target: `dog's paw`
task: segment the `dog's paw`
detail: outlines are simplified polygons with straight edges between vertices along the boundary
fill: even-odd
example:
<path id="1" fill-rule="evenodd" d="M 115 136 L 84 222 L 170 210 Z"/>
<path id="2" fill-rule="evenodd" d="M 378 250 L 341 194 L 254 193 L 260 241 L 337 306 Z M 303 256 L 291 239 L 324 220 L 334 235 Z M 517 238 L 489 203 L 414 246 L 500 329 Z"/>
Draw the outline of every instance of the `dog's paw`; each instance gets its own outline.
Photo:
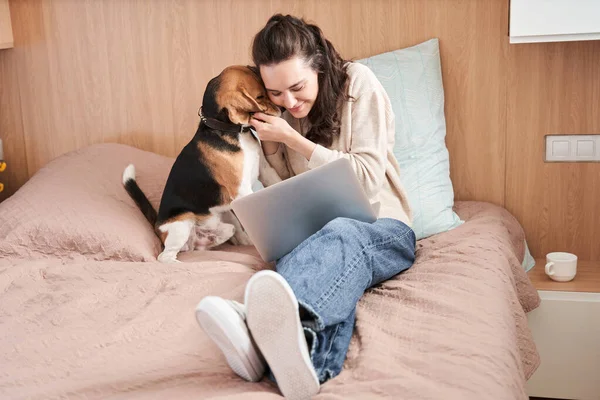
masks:
<path id="1" fill-rule="evenodd" d="M 246 232 L 237 230 L 235 234 L 231 239 L 231 243 L 238 246 L 246 246 L 253 245 L 253 244 Z"/>
<path id="2" fill-rule="evenodd" d="M 235 226 L 231 224 L 225 223 L 224 222 L 221 226 L 221 231 L 219 236 L 222 238 L 227 238 L 224 240 L 226 240 L 232 237 L 235 233 Z"/>
<path id="3" fill-rule="evenodd" d="M 176 255 L 166 254 L 163 252 L 157 257 L 158 261 L 164 263 L 179 263 L 182 261 L 177 260 Z"/>
<path id="4" fill-rule="evenodd" d="M 209 231 L 204 231 L 206 232 L 201 232 L 201 235 L 197 236 L 196 240 L 194 242 L 194 250 L 201 251 L 203 251 L 210 247 L 214 245 L 216 237 L 213 233 Z"/>

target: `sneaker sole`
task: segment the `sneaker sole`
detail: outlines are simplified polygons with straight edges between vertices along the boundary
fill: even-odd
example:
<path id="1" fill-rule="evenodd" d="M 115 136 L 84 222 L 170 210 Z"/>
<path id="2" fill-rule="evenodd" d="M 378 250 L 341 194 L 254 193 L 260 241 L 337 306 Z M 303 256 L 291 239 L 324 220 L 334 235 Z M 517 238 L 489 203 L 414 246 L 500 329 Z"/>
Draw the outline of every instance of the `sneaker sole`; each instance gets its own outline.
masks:
<path id="1" fill-rule="evenodd" d="M 286 399 L 307 399 L 318 393 L 320 386 L 309 355 L 299 316 L 298 305 L 295 295 L 283 277 L 273 271 L 264 271 L 254 275 L 250 280 L 246 288 L 245 299 L 247 310 L 247 320 L 248 326 L 257 345 L 274 375 L 280 390 Z"/>
<path id="2" fill-rule="evenodd" d="M 204 298 L 198 305 L 196 309 L 196 319 L 204 331 L 222 351 L 229 365 L 234 372 L 245 380 L 254 382 L 258 381 L 264 376 L 265 364 L 251 340 L 249 332 L 243 319 L 222 298 L 209 296 Z"/>

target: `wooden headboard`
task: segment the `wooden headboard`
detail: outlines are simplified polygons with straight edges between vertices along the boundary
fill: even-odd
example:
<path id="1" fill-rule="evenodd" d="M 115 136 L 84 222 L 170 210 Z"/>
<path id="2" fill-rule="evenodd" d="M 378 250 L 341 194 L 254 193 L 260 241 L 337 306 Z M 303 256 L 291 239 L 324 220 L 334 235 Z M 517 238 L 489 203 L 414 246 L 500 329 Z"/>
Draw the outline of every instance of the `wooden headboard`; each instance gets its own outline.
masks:
<path id="1" fill-rule="evenodd" d="M 581 259 L 600 260 L 600 207 L 595 206 L 600 194 L 600 164 L 543 164 L 543 135 L 557 133 L 600 133 L 600 114 L 596 111 L 600 102 L 600 42 L 508 45 L 508 0 L 293 0 L 264 0 L 142 1 L 10 1 L 15 49 L 0 50 L 0 131 L 10 168 L 3 175 L 7 189 L 2 196 L 12 193 L 49 160 L 72 150 L 98 142 L 120 142 L 173 157 L 194 133 L 198 119 L 197 114 L 206 82 L 228 64 L 249 63 L 251 38 L 275 11 L 302 16 L 318 24 L 344 57 L 355 59 L 416 44 L 434 37 L 440 38 L 447 120 L 447 145 L 450 151 L 451 173 L 457 200 L 485 200 L 508 208 L 524 226 L 532 252 L 539 257 L 552 250 L 574 251 Z"/>

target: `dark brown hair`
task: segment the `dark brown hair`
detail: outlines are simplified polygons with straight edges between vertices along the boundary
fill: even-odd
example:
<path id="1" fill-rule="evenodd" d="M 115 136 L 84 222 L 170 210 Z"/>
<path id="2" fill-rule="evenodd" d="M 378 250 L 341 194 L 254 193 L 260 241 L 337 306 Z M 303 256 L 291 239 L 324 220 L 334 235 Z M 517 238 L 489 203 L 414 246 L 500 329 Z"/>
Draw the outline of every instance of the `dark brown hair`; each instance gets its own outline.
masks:
<path id="1" fill-rule="evenodd" d="M 276 64 L 294 57 L 302 57 L 318 75 L 319 92 L 314 104 L 307 117 L 312 127 L 305 137 L 316 143 L 328 147 L 332 144 L 333 138 L 339 136 L 340 130 L 340 106 L 342 102 L 350 100 L 347 90 L 348 86 L 348 76 L 345 63 L 330 41 L 325 38 L 320 28 L 301 19 L 288 15 L 276 14 L 270 18 L 263 29 L 257 33 L 253 40 L 252 49 L 253 62 L 258 66 Z"/>

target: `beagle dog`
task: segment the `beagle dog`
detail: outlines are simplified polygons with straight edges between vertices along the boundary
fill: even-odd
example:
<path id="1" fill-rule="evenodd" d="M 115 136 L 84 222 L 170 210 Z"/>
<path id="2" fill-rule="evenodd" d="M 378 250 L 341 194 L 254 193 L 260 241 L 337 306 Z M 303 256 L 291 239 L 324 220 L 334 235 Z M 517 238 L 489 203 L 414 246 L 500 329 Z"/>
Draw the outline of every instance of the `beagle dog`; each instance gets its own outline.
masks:
<path id="1" fill-rule="evenodd" d="M 126 190 L 155 229 L 165 247 L 157 259 L 162 262 L 176 262 L 179 251 L 194 250 L 205 250 L 221 244 L 232 238 L 233 244 L 251 244 L 230 209 L 230 203 L 235 199 L 253 192 L 252 186 L 259 179 L 264 186 L 269 186 L 281 180 L 276 172 L 267 162 L 259 142 L 250 129 L 249 120 L 256 111 L 275 116 L 281 116 L 281 110 L 269 100 L 261 80 L 255 70 L 245 66 L 231 66 L 222 71 L 220 75 L 210 80 L 204 93 L 200 123 L 194 136 L 177 157 L 168 177 L 157 213 L 136 183 L 134 166 L 130 165 L 124 170 L 123 183 Z"/>

